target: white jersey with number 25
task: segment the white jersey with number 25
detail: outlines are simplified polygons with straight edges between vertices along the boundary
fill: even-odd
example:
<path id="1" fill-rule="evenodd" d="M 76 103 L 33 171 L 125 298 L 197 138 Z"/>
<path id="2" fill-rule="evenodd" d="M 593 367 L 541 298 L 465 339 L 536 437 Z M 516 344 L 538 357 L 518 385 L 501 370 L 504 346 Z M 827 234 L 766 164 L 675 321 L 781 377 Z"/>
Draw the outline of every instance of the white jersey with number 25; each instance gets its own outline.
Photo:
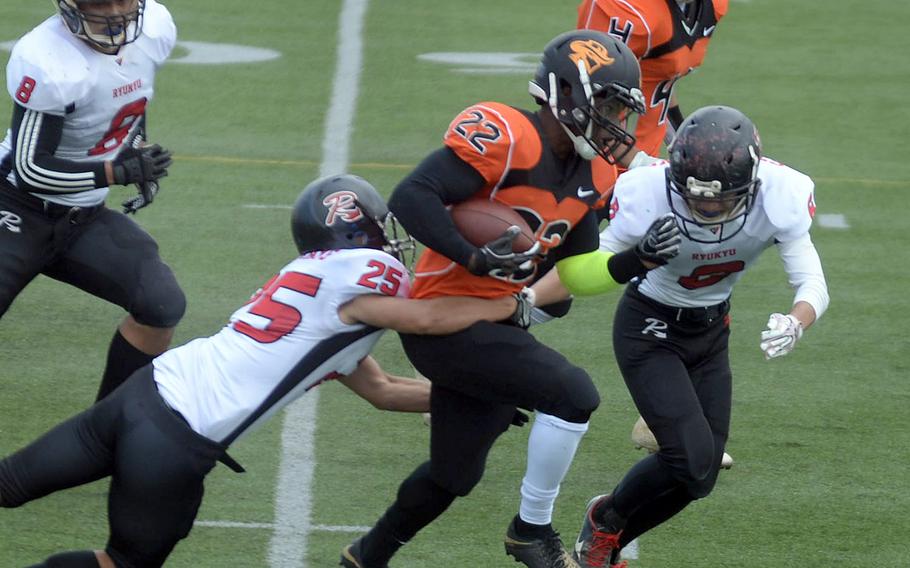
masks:
<path id="1" fill-rule="evenodd" d="M 288 264 L 253 296 L 246 305 L 235 311 L 226 327 L 214 336 L 197 339 L 167 352 L 154 360 L 154 376 L 160 393 L 168 405 L 182 414 L 193 430 L 213 440 L 230 443 L 249 429 L 323 381 L 351 373 L 370 352 L 383 331 L 363 324 L 345 324 L 337 313 L 342 305 L 363 294 L 380 294 L 407 298 L 410 288 L 407 269 L 395 257 L 371 248 L 307 252 Z"/>

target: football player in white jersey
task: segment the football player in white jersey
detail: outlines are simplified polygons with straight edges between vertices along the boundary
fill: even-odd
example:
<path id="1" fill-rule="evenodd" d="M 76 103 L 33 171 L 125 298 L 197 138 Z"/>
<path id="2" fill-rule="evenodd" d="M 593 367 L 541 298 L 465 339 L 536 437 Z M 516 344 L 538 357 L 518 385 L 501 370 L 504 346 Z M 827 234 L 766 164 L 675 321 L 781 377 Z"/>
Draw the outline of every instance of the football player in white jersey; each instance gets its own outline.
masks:
<path id="1" fill-rule="evenodd" d="M 611 223 L 601 234 L 601 249 L 616 252 L 632 246 L 654 220 L 669 214 L 676 218 L 683 236 L 678 255 L 630 284 L 617 307 L 613 328 L 613 348 L 623 377 L 638 410 L 655 435 L 660 450 L 635 464 L 610 494 L 591 499 L 575 549 L 580 564 L 585 567 L 620 567 L 619 550 L 634 538 L 671 518 L 694 500 L 708 495 L 715 484 L 729 431 L 732 375 L 728 355 L 730 297 L 734 285 L 763 251 L 775 244 L 796 294 L 789 312 L 772 313 L 758 343 L 766 358 L 776 358 L 791 352 L 803 334 L 826 310 L 829 300 L 821 262 L 808 232 L 815 209 L 812 180 L 804 174 L 761 156 L 759 134 L 751 121 L 738 110 L 720 105 L 699 109 L 683 121 L 669 150 L 669 162 L 632 170 L 619 178 L 611 204 Z"/>
<path id="2" fill-rule="evenodd" d="M 59 11 L 16 42 L 6 69 L 6 85 L 14 104 L 10 127 L 0 147 L 0 317 L 23 288 L 40 273 L 67 283 L 124 308 L 128 313 L 112 339 L 98 396 L 99 400 L 133 372 L 166 349 L 185 310 L 185 298 L 170 268 L 160 259 L 154 239 L 125 215 L 104 206 L 111 185 L 135 185 L 140 192 L 123 203 L 125 212 L 133 213 L 151 202 L 171 162 L 170 153 L 156 144 L 143 144 L 146 108 L 153 95 L 156 71 L 169 56 L 177 35 L 169 10 L 154 0 L 55 0 Z"/>
<path id="3" fill-rule="evenodd" d="M 452 333 L 480 321 L 512 321 L 526 326 L 531 306 L 521 294 L 490 299 L 454 297 L 428 300 L 409 300 L 410 281 L 400 255 L 415 246 L 409 236 L 398 237 L 396 221 L 375 189 L 367 181 L 349 174 L 315 180 L 304 190 L 293 207 L 292 230 L 300 255 L 284 267 L 231 316 L 227 325 L 212 337 L 200 338 L 166 352 L 131 376 L 119 389 L 81 414 L 64 422 L 27 447 L 0 462 L 0 507 L 16 507 L 55 491 L 112 476 L 109 503 L 110 538 L 104 551 L 79 551 L 57 554 L 38 567 L 145 567 L 162 565 L 177 542 L 189 533 L 202 498 L 204 477 L 220 461 L 239 471 L 243 469 L 225 453 L 230 444 L 295 399 L 326 380 L 340 378 L 357 392 L 360 383 L 382 372 L 368 355 L 385 328 L 420 334 Z"/>

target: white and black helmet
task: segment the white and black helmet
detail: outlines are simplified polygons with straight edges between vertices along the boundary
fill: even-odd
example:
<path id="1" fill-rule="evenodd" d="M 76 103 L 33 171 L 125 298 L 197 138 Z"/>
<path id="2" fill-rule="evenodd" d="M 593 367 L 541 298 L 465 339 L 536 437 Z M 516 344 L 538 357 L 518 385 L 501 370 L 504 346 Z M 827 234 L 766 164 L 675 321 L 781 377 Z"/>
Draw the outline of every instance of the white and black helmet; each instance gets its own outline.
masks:
<path id="1" fill-rule="evenodd" d="M 696 110 L 682 122 L 669 149 L 669 167 L 667 171 L 667 196 L 673 213 L 681 220 L 680 228 L 687 237 L 698 242 L 717 242 L 729 239 L 741 230 L 754 204 L 760 185 L 758 170 L 762 151 L 758 131 L 750 119 L 737 109 L 725 106 L 709 106 Z M 707 228 L 712 236 L 697 236 L 692 231 L 692 225 Z M 682 198 L 685 207 L 679 207 L 679 200 L 672 199 L 674 194 Z"/>
<path id="2" fill-rule="evenodd" d="M 385 251 L 408 265 L 403 253 L 415 251 L 415 242 L 398 223 L 377 190 L 363 178 L 348 174 L 326 176 L 311 182 L 299 195 L 293 207 L 291 226 L 293 237 L 299 253 L 320 250 L 363 248 L 372 248 Z"/>

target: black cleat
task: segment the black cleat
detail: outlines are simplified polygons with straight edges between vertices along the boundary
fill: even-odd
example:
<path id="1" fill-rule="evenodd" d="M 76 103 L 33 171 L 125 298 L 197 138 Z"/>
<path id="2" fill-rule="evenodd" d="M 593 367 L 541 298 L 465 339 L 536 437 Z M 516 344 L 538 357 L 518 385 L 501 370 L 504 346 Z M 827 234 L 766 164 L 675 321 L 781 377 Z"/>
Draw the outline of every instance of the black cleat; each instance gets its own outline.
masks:
<path id="1" fill-rule="evenodd" d="M 508 528 L 505 540 L 505 549 L 507 554 L 514 557 L 516 562 L 520 562 L 531 568 L 580 568 L 576 562 L 565 548 L 556 531 L 552 531 L 544 537 L 531 539 L 520 537 L 517 533 L 515 525 L 515 519 L 513 519 Z"/>
<path id="2" fill-rule="evenodd" d="M 340 566 L 347 568 L 389 568 L 387 564 L 370 566 L 363 561 L 361 549 L 362 541 L 362 537 L 350 544 L 343 549 L 340 560 Z"/>

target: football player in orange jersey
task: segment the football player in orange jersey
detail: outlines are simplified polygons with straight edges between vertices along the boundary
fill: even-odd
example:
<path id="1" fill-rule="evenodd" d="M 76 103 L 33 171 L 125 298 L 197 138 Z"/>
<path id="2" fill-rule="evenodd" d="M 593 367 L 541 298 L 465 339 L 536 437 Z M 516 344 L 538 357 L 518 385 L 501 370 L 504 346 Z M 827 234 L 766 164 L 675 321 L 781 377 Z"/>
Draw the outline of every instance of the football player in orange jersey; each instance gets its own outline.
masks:
<path id="1" fill-rule="evenodd" d="M 591 207 L 614 186 L 617 160 L 634 144 L 634 136 L 623 127 L 629 114 L 644 112 L 636 57 L 622 42 L 598 31 L 576 30 L 558 36 L 546 46 L 539 68 L 528 89 L 539 106 L 535 113 L 492 101 L 469 106 L 452 121 L 443 139 L 444 146 L 432 153 L 394 189 L 389 205 L 403 227 L 427 247 L 416 265 L 412 298 L 431 298 L 457 295 L 487 298 L 521 291 L 534 280 L 539 264 L 554 263 L 564 286 L 578 296 L 610 290 L 674 256 L 679 232 L 672 218 L 655 223 L 637 246 L 616 256 L 598 251 L 598 221 Z M 537 411 L 529 441 L 527 473 L 522 483 L 522 507 L 507 528 L 505 551 L 530 568 L 575 568 L 576 564 L 551 525 L 553 503 L 600 396 L 588 374 L 522 328 L 501 322 L 474 325 L 462 332 L 441 336 L 401 334 L 402 345 L 415 368 L 432 381 L 430 460 L 421 465 L 401 484 L 395 501 L 367 534 L 342 550 L 341 564 L 347 568 L 383 568 L 402 545 L 446 510 L 456 497 L 467 495 L 481 479 L 490 447 L 512 422 L 517 407 Z M 472 198 L 503 202 L 523 215 L 537 238 L 529 251 L 515 253 L 512 249 L 513 231 L 478 248 L 458 233 L 446 207 Z"/>
<path id="2" fill-rule="evenodd" d="M 626 154 L 623 165 L 628 167 L 648 162 L 647 156 L 658 156 L 662 140 L 668 142 L 684 117 L 675 98 L 674 86 L 679 79 L 701 65 L 717 25 L 728 9 L 728 0 L 583 0 L 578 9 L 577 28 L 602 31 L 618 39 L 630 47 L 640 62 L 642 87 L 647 111 L 638 121 L 635 129 L 636 150 Z"/>

